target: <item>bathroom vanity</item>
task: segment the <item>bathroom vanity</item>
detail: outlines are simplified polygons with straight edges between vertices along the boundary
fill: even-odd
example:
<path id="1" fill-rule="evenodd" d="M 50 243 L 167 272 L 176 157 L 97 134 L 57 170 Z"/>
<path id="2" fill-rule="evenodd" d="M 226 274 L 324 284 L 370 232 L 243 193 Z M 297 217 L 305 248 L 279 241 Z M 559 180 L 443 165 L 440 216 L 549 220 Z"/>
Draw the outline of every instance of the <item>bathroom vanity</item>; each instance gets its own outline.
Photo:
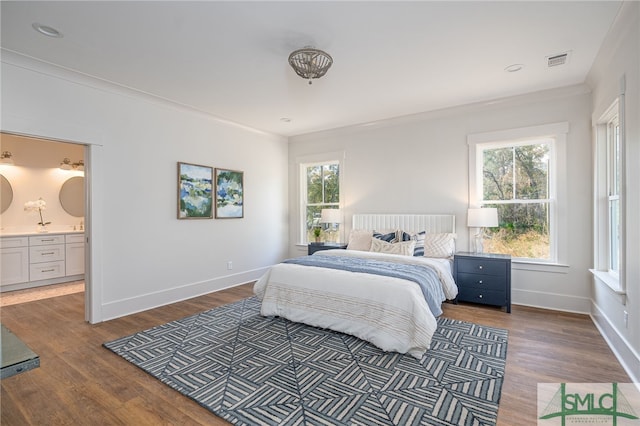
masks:
<path id="1" fill-rule="evenodd" d="M 0 235 L 0 256 L 1 260 L 0 273 L 0 292 L 15 290 L 84 279 L 84 270 L 85 236 L 83 230 L 66 232 L 7 234 Z"/>

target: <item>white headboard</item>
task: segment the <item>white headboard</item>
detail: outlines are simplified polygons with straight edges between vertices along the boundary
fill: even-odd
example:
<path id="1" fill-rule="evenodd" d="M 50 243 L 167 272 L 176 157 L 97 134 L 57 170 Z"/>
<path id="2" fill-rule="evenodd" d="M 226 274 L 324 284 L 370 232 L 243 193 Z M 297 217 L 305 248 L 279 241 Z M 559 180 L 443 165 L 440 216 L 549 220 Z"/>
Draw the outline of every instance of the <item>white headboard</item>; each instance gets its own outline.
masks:
<path id="1" fill-rule="evenodd" d="M 425 215 L 403 214 L 353 214 L 352 229 L 384 230 L 397 229 L 401 229 L 409 233 L 416 232 L 426 231 L 430 233 L 455 233 L 455 215 Z"/>

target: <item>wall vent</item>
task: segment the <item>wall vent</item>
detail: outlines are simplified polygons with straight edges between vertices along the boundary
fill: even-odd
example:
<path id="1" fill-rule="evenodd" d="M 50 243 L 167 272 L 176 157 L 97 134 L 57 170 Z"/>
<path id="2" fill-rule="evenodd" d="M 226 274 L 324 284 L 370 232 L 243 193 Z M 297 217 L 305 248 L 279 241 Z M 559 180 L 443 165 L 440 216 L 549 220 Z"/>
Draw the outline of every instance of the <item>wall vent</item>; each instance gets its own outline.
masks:
<path id="1" fill-rule="evenodd" d="M 564 65 L 568 62 L 569 52 L 565 52 L 567 53 L 558 54 L 550 56 L 547 57 L 547 66 L 549 67 L 553 67 L 557 66 Z"/>

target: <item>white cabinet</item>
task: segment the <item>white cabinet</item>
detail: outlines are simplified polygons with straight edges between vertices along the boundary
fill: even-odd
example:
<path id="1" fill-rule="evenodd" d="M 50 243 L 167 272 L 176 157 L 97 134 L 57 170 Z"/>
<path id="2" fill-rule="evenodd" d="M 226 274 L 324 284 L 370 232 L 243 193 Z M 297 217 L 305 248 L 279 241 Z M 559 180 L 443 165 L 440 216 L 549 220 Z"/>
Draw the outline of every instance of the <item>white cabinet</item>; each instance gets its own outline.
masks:
<path id="1" fill-rule="evenodd" d="M 35 281 L 63 277 L 65 276 L 65 235 L 39 235 L 29 237 L 29 257 L 30 269 L 29 273 L 30 281 Z"/>
<path id="2" fill-rule="evenodd" d="M 0 258 L 0 285 L 6 285 L 24 283 L 29 281 L 29 256 L 28 237 L 6 237 L 1 239 Z"/>
<path id="3" fill-rule="evenodd" d="M 85 249 L 84 242 L 84 234 L 69 234 L 65 236 L 65 243 L 66 276 L 68 276 L 84 274 Z"/>
<path id="4" fill-rule="evenodd" d="M 1 275 L 0 286 L 2 291 L 14 290 L 75 280 L 83 278 L 84 270 L 84 234 L 79 233 L 44 234 L 17 236 L 6 236 L 1 238 Z"/>

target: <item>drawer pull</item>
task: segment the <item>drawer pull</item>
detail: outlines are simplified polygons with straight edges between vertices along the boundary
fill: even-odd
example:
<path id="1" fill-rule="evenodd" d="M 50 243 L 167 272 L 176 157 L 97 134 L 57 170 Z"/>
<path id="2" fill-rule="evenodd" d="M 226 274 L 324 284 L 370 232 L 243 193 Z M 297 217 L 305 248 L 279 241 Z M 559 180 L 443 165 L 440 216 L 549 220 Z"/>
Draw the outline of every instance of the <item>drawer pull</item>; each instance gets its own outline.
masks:
<path id="1" fill-rule="evenodd" d="M 483 283 L 483 280 L 479 280 L 478 283 L 481 284 Z"/>
<path id="2" fill-rule="evenodd" d="M 483 297 L 483 295 L 481 294 L 478 296 L 481 300 Z"/>
<path id="3" fill-rule="evenodd" d="M 41 239 L 41 242 L 52 242 L 56 240 L 53 239 Z"/>
<path id="4" fill-rule="evenodd" d="M 483 266 L 481 265 L 478 267 L 481 271 L 483 268 Z"/>
<path id="5" fill-rule="evenodd" d="M 52 255 L 56 253 L 53 252 L 45 252 L 41 253 L 41 255 Z"/>
<path id="6" fill-rule="evenodd" d="M 47 269 L 45 270 L 40 271 L 42 272 L 52 272 L 56 270 L 54 269 Z"/>

